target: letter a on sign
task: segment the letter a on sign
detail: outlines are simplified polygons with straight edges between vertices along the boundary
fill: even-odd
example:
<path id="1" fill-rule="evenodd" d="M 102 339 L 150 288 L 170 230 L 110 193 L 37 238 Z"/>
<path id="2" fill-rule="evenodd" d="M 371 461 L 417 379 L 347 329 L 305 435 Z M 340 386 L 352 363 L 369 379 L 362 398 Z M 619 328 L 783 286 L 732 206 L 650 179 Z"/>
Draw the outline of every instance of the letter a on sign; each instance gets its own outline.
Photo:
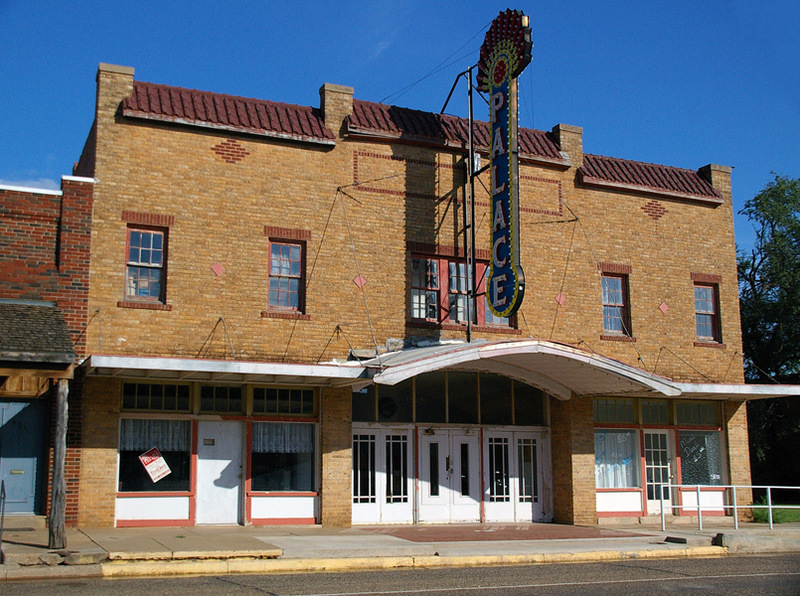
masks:
<path id="1" fill-rule="evenodd" d="M 486 291 L 488 306 L 492 313 L 499 317 L 509 317 L 519 309 L 524 296 L 525 282 L 524 273 L 520 262 L 518 164 L 517 77 L 531 60 L 531 35 L 527 17 L 522 12 L 509 10 L 499 14 L 486 34 L 480 53 L 477 76 L 477 85 L 480 91 L 488 93 L 490 98 L 492 195 L 492 239 L 493 255 L 487 280 Z"/>

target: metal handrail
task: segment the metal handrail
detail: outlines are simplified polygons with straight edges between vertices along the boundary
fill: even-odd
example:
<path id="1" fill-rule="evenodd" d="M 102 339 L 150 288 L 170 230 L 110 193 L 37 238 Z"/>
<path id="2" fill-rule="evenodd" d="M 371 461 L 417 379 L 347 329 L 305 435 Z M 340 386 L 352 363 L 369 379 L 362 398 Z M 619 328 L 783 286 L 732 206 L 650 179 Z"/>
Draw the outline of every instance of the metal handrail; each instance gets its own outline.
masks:
<path id="1" fill-rule="evenodd" d="M 795 490 L 800 491 L 800 486 L 743 485 L 698 485 L 668 484 L 660 484 L 659 498 L 660 502 L 661 530 L 665 532 L 666 526 L 664 500 L 664 491 L 675 489 L 693 489 L 696 493 L 696 505 L 677 505 L 670 502 L 670 508 L 681 510 L 687 509 L 696 510 L 698 519 L 698 529 L 702 530 L 702 518 L 701 489 L 714 489 L 731 490 L 732 504 L 714 505 L 706 508 L 717 511 L 721 509 L 732 509 L 735 529 L 739 528 L 738 517 L 738 510 L 743 509 L 768 509 L 769 528 L 772 530 L 774 526 L 773 519 L 773 509 L 800 509 L 800 505 L 773 505 L 772 500 L 772 490 Z M 763 505 L 754 504 L 738 505 L 737 498 L 737 489 L 766 489 L 767 503 Z"/>

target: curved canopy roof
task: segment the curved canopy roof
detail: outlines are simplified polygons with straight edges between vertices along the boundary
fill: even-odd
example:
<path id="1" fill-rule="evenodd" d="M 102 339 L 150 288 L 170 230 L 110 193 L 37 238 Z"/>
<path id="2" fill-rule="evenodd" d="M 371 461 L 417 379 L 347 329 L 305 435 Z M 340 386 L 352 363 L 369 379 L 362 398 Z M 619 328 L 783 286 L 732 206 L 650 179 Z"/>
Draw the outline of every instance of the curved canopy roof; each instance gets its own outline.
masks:
<path id="1" fill-rule="evenodd" d="M 520 340 L 522 341 L 478 342 L 456 344 L 442 344 L 390 353 L 364 363 L 367 367 L 376 369 L 372 380 L 378 384 L 393 385 L 420 374 L 444 369 L 502 374 L 541 389 L 562 400 L 578 395 L 651 395 L 676 396 L 682 393 L 670 380 L 612 359 L 568 345 L 542 340 Z"/>

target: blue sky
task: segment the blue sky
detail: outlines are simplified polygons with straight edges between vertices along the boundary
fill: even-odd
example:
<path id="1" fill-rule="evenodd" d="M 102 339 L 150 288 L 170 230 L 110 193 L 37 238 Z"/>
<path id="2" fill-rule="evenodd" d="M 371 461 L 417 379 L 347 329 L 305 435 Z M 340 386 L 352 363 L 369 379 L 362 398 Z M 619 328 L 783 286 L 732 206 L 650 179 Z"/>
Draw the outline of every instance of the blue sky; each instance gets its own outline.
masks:
<path id="1" fill-rule="evenodd" d="M 326 82 L 353 86 L 356 98 L 439 112 L 457 74 L 476 62 L 485 30 L 501 10 L 512 7 L 530 15 L 534 46 L 532 63 L 521 76 L 520 125 L 549 131 L 557 122 L 583 126 L 585 152 L 695 169 L 710 162 L 733 166 L 734 206 L 737 210 L 772 179 L 771 172 L 800 178 L 800 4 L 797 0 L 609 1 L 516 2 L 474 1 L 238 1 L 94 1 L 0 0 L 0 184 L 56 188 L 78 159 L 92 120 L 97 66 L 100 61 L 134 67 L 139 80 L 306 105 L 318 106 L 318 88 Z M 749 248 L 753 237 L 751 224 L 737 216 L 736 227 L 739 248 Z M 466 90 L 462 83 L 447 110 L 466 116 Z M 477 118 L 486 119 L 478 104 Z"/>

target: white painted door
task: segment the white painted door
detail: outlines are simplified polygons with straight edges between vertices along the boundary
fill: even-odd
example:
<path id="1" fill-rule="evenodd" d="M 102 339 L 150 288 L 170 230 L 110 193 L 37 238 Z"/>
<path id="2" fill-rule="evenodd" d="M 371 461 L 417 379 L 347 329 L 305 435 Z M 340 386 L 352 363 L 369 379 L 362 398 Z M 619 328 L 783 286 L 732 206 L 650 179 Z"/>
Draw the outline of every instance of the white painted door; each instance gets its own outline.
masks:
<path id="1" fill-rule="evenodd" d="M 413 479 L 411 434 L 407 428 L 353 427 L 353 466 L 352 519 L 353 523 L 413 523 L 413 518 L 412 477 Z"/>
<path id="2" fill-rule="evenodd" d="M 647 514 L 661 514 L 661 499 L 660 494 L 663 490 L 663 502 L 666 513 L 671 513 L 671 490 L 662 489 L 662 485 L 672 482 L 672 453 L 669 431 L 644 431 L 644 446 L 647 502 Z"/>
<path id="3" fill-rule="evenodd" d="M 515 506 L 512 489 L 511 477 L 512 465 L 511 458 L 513 454 L 512 449 L 512 433 L 493 432 L 486 435 L 484 449 L 485 499 L 485 521 L 515 521 Z"/>
<path id="4" fill-rule="evenodd" d="M 421 433 L 418 438 L 419 454 L 419 511 L 418 518 L 420 522 L 463 522 L 480 520 L 480 443 L 477 431 L 437 429 Z"/>
<path id="5" fill-rule="evenodd" d="M 545 445 L 542 433 L 534 431 L 486 431 L 484 440 L 485 522 L 516 522 L 547 521 L 553 514 L 545 509 L 548 502 L 544 489 L 546 471 L 543 459 Z"/>
<path id="6" fill-rule="evenodd" d="M 196 524 L 236 525 L 241 522 L 243 439 L 242 423 L 238 421 L 199 421 L 198 426 L 196 506 Z"/>

